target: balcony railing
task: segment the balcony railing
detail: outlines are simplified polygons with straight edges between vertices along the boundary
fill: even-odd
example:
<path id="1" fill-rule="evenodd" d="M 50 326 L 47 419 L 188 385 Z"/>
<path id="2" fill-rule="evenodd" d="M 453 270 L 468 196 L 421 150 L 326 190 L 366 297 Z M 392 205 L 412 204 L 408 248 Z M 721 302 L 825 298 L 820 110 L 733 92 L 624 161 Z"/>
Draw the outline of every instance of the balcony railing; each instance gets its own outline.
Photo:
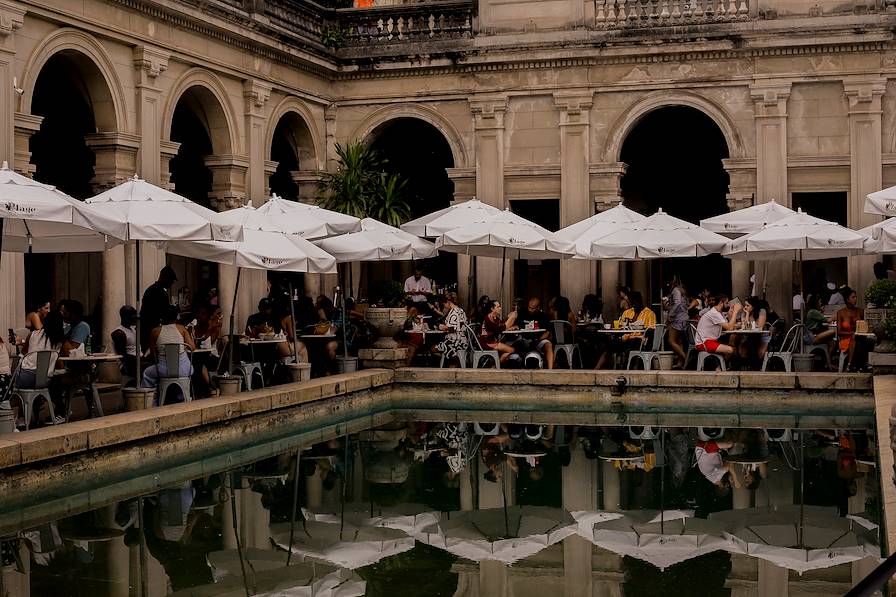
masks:
<path id="1" fill-rule="evenodd" d="M 416 42 L 470 38 L 474 36 L 476 29 L 477 2 L 469 0 L 438 0 L 438 1 L 407 4 L 398 4 L 360 9 L 340 9 L 335 11 L 339 29 L 344 33 L 345 46 L 362 46 L 372 44 L 411 43 Z"/>
<path id="2" fill-rule="evenodd" d="M 596 0 L 595 11 L 595 27 L 603 29 L 639 28 L 706 24 L 749 19 L 749 7 L 748 0 Z"/>

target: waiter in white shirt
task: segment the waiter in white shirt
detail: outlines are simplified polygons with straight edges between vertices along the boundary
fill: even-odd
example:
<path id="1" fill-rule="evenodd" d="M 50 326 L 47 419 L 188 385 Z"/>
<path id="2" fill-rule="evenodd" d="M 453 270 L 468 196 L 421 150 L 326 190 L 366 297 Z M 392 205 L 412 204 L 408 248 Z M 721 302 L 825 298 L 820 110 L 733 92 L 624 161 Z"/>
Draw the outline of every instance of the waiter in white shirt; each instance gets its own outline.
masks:
<path id="1" fill-rule="evenodd" d="M 409 295 L 410 300 L 419 308 L 428 303 L 428 295 L 432 293 L 432 288 L 430 280 L 424 276 L 422 266 L 415 266 L 414 274 L 406 279 L 404 283 L 404 292 Z"/>

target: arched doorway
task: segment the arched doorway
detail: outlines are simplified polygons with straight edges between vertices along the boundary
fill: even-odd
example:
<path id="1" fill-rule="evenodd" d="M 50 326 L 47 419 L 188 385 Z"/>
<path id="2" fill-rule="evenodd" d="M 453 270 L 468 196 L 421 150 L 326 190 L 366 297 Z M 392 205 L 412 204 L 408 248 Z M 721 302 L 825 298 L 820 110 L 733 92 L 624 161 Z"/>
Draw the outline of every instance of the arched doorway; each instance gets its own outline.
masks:
<path id="1" fill-rule="evenodd" d="M 729 150 L 722 131 L 710 117 L 698 109 L 684 106 L 669 106 L 656 109 L 643 116 L 628 133 L 622 146 L 620 158 L 628 167 L 620 185 L 625 205 L 649 216 L 660 208 L 674 216 L 696 224 L 702 219 L 728 211 L 726 196 L 728 192 L 729 178 L 721 160 L 729 157 Z M 642 292 L 648 292 L 650 304 L 659 298 L 660 289 L 675 273 L 681 277 L 687 289 L 695 294 L 705 287 L 717 292 L 731 292 L 731 261 L 717 255 L 693 259 L 669 259 L 650 264 L 650 279 L 642 280 L 637 274 L 639 264 L 626 264 L 628 283 Z"/>
<path id="2" fill-rule="evenodd" d="M 217 154 L 229 153 L 229 133 L 223 111 L 217 99 L 209 89 L 198 84 L 187 89 L 181 96 L 175 106 L 171 122 L 170 140 L 179 144 L 177 153 L 171 160 L 169 166 L 171 184 L 173 191 L 199 204 L 212 209 L 213 173 L 207 164 L 210 157 Z M 218 266 L 212 263 L 168 254 L 167 262 L 177 272 L 178 280 L 172 289 L 172 296 L 184 310 L 193 303 L 207 299 L 212 289 L 218 289 Z"/>
<path id="3" fill-rule="evenodd" d="M 397 173 L 406 179 L 408 199 L 411 209 L 411 218 L 415 218 L 449 206 L 454 197 L 454 184 L 449 177 L 447 169 L 455 167 L 455 159 L 448 141 L 440 130 L 428 122 L 415 117 L 399 117 L 383 123 L 370 134 L 367 141 L 386 161 L 384 168 L 391 173 Z M 441 253 L 438 257 L 428 260 L 425 266 L 426 275 L 440 284 L 449 284 L 457 282 L 457 256 L 450 253 Z M 401 281 L 410 274 L 411 265 L 391 266 L 379 263 L 371 272 L 371 280 L 389 278 Z"/>
<path id="4" fill-rule="evenodd" d="M 84 200 L 100 190 L 94 188 L 96 157 L 88 142 L 90 136 L 98 132 L 113 132 L 117 126 L 111 93 L 105 79 L 96 64 L 86 55 L 74 50 L 63 50 L 52 55 L 44 64 L 35 80 L 31 103 L 31 114 L 42 117 L 40 128 L 30 139 L 31 163 L 35 166 L 34 179 L 54 185 L 75 198 Z M 102 253 L 97 253 L 25 254 L 25 297 L 27 305 L 68 298 L 78 300 L 84 305 L 86 318 L 95 333 L 101 329 L 102 275 Z M 69 272 L 78 272 L 73 277 Z"/>

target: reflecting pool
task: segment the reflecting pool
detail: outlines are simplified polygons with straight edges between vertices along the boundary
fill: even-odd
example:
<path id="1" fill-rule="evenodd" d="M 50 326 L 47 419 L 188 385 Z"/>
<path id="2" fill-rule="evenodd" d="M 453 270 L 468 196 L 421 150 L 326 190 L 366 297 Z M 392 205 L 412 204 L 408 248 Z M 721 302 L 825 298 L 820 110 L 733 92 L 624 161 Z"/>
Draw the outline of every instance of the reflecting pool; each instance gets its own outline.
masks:
<path id="1" fill-rule="evenodd" d="M 318 437 L 321 441 L 232 454 L 146 478 L 136 471 L 133 479 L 85 499 L 80 489 L 54 496 L 43 508 L 31 505 L 2 513 L 2 595 L 100 596 L 221 595 L 369 596 L 728 595 L 800 594 L 840 595 L 879 562 L 881 505 L 875 436 L 872 429 L 819 429 L 608 426 L 416 421 L 394 420 L 378 426 Z M 248 453 L 267 454 L 261 459 L 245 458 Z"/>

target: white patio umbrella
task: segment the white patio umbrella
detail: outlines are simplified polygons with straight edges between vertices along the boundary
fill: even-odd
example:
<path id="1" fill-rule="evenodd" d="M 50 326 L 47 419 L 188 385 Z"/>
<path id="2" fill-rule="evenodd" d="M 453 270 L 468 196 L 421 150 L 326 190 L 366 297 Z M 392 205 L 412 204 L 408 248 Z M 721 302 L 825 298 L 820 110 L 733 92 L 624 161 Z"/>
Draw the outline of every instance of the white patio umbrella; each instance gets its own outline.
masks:
<path id="1" fill-rule="evenodd" d="M 363 218 L 360 223 L 362 230 L 315 241 L 316 245 L 336 258 L 337 262 L 401 260 L 425 259 L 436 256 L 438 252 L 434 244 L 419 237 L 371 218 Z"/>
<path id="2" fill-rule="evenodd" d="M 305 521 L 300 529 L 296 528 L 292 539 L 291 551 L 305 560 L 321 561 L 352 570 L 375 563 L 383 559 L 413 549 L 415 540 L 400 530 L 381 527 L 356 526 L 346 521 L 341 524 L 335 524 L 328 522 Z M 277 547 L 290 551 L 290 522 L 271 524 L 271 539 Z"/>
<path id="3" fill-rule="evenodd" d="M 287 221 L 294 220 L 305 222 L 313 220 L 322 222 L 327 226 L 328 235 L 344 234 L 360 230 L 360 219 L 355 217 L 322 208 L 318 206 L 287 200 L 274 195 L 270 199 L 258 208 L 259 214 L 275 220 Z"/>
<path id="4" fill-rule="evenodd" d="M 243 227 L 222 219 L 218 213 L 197 204 L 181 196 L 140 179 L 136 176 L 84 202 L 95 208 L 90 213 L 89 225 L 97 231 L 128 241 L 135 241 L 136 267 L 135 275 L 136 297 L 136 308 L 139 313 L 141 300 L 140 253 L 140 241 L 162 242 L 176 240 L 241 240 Z M 136 352 L 137 356 L 137 388 L 141 385 L 140 366 L 141 351 L 140 342 L 140 323 L 138 319 Z"/>
<path id="5" fill-rule="evenodd" d="M 567 259 L 573 257 L 575 250 L 574 244 L 570 241 L 558 238 L 556 234 L 508 210 L 496 214 L 487 216 L 477 221 L 469 222 L 460 227 L 449 230 L 439 235 L 435 241 L 437 249 L 462 254 L 498 258 L 502 259 L 501 286 L 503 293 L 506 259 Z"/>
<path id="6" fill-rule="evenodd" d="M 725 528 L 723 524 L 707 520 L 682 516 L 680 511 L 670 519 L 670 512 L 665 512 L 663 522 L 657 518 L 663 513 L 655 511 L 629 511 L 621 518 L 594 524 L 592 537 L 588 537 L 595 545 L 623 556 L 628 555 L 642 560 L 663 569 L 701 555 L 728 548 L 730 542 L 724 535 Z"/>
<path id="7" fill-rule="evenodd" d="M 401 225 L 401 230 L 420 237 L 433 238 L 458 227 L 465 226 L 472 222 L 480 221 L 491 216 L 499 214 L 503 210 L 473 198 L 468 201 L 464 201 L 413 220 Z"/>
<path id="8" fill-rule="evenodd" d="M 865 254 L 889 254 L 896 253 L 896 218 L 889 218 L 870 226 L 863 228 L 858 231 L 869 238 L 865 245 Z"/>
<path id="9" fill-rule="evenodd" d="M 575 259 L 591 259 L 590 252 L 590 245 L 594 241 L 618 230 L 621 226 L 646 220 L 645 216 L 626 207 L 621 204 L 564 228 L 556 232 L 556 237 L 575 243 Z"/>
<path id="10" fill-rule="evenodd" d="M 434 524 L 439 523 L 440 513 L 432 510 L 422 504 L 402 504 L 394 507 L 382 508 L 378 506 L 363 504 L 352 504 L 345 507 L 349 509 L 341 513 L 317 512 L 304 508 L 302 510 L 304 520 L 333 524 L 339 524 L 344 520 L 357 527 L 382 527 L 400 530 L 411 536 Z"/>
<path id="11" fill-rule="evenodd" d="M 303 214 L 299 217 L 277 217 L 269 215 L 260 208 L 256 209 L 251 202 L 245 206 L 221 212 L 220 217 L 223 221 L 239 225 L 246 229 L 266 231 L 300 236 L 307 240 L 323 239 L 331 234 L 330 229 L 326 221 L 315 216 L 313 210 Z M 274 195 L 266 204 L 272 201 L 285 201 Z"/>
<path id="12" fill-rule="evenodd" d="M 621 225 L 615 232 L 596 239 L 590 243 L 586 254 L 593 259 L 607 259 L 630 260 L 677 257 L 699 257 L 721 252 L 728 243 L 728 239 L 718 234 L 681 219 L 671 216 L 660 209 L 658 212 L 644 219 Z"/>
<path id="13" fill-rule="evenodd" d="M 896 187 L 890 187 L 867 195 L 864 207 L 864 213 L 887 216 L 896 216 Z"/>
<path id="14" fill-rule="evenodd" d="M 571 516 L 562 509 L 531 506 L 515 506 L 506 508 L 496 508 L 470 511 L 443 513 L 438 523 L 425 528 L 414 536 L 417 540 L 461 557 L 475 561 L 495 560 L 510 564 L 531 556 L 575 533 L 577 526 Z"/>
<path id="15" fill-rule="evenodd" d="M 97 232 L 90 227 L 89 220 L 99 217 L 92 208 L 60 191 L 54 186 L 41 183 L 21 175 L 8 167 L 8 163 L 4 161 L 0 169 L 0 251 L 24 253 L 77 252 L 101 251 L 121 242 L 118 237 Z"/>
<path id="16" fill-rule="evenodd" d="M 758 231 L 765 225 L 793 215 L 795 211 L 772 200 L 765 203 L 757 204 L 741 209 L 700 220 L 700 226 L 705 229 L 732 238 Z"/>

